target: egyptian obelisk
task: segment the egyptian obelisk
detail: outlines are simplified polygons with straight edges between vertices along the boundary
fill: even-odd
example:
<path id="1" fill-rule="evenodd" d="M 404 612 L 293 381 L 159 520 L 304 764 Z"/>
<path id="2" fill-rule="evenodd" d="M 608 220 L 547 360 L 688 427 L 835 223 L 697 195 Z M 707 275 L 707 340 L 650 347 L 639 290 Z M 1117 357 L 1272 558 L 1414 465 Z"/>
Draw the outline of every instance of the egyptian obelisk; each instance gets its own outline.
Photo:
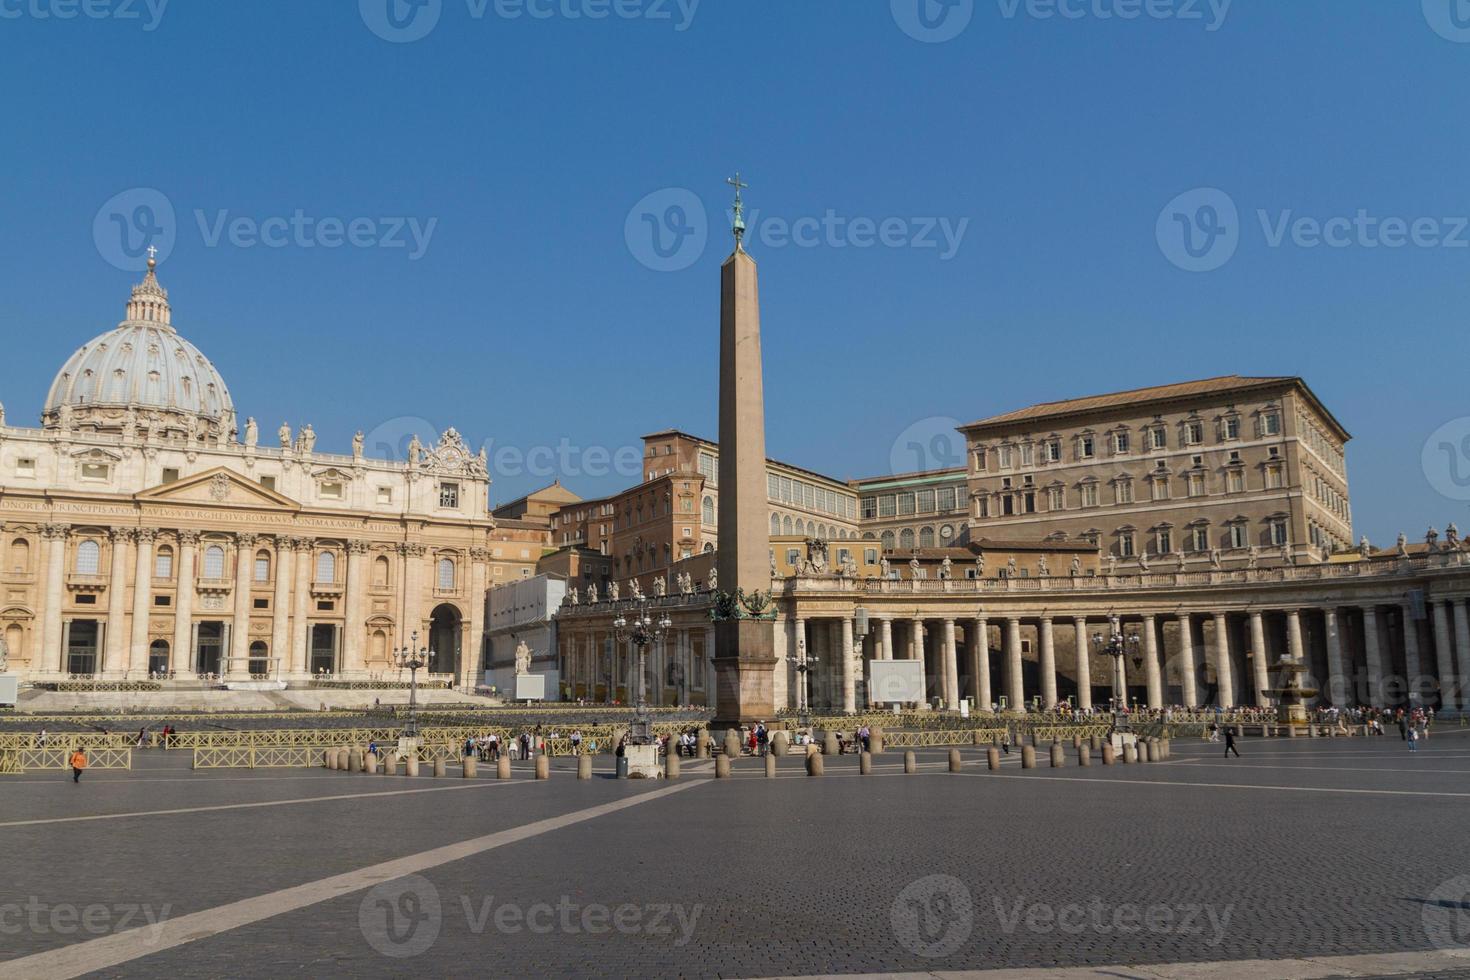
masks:
<path id="1" fill-rule="evenodd" d="M 719 587 L 727 593 L 770 593 L 771 585 L 768 528 L 767 474 L 757 265 L 744 249 L 743 185 L 738 175 L 729 182 L 735 186 L 734 251 L 722 266 L 719 401 L 719 543 L 717 561 Z M 747 615 L 716 622 L 714 662 L 717 689 L 714 727 L 727 727 L 774 717 L 774 623 Z"/>

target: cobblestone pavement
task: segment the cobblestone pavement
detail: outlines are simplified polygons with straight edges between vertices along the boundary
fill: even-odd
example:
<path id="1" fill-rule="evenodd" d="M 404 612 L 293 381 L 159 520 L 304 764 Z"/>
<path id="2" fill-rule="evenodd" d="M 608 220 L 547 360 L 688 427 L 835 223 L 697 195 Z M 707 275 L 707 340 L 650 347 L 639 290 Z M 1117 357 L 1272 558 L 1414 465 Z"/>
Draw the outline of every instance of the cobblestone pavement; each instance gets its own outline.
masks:
<path id="1" fill-rule="evenodd" d="M 1099 976 L 1172 976 L 1165 964 L 1340 956 L 1470 946 L 1470 853 L 1463 845 L 1464 814 L 1470 806 L 1470 736 L 1440 735 L 1412 756 L 1397 738 L 1243 741 L 1243 759 L 1221 759 L 1222 745 L 1176 742 L 1171 761 L 1147 765 L 1067 767 L 1023 771 L 1014 750 L 998 774 L 985 771 L 983 751 L 965 749 L 966 771 L 948 774 L 943 750 L 919 752 L 920 773 L 903 776 L 898 752 L 880 757 L 873 777 L 858 776 L 856 756 L 828 759 L 825 779 L 806 778 L 797 759 L 781 760 L 781 779 L 766 780 L 761 759 L 740 759 L 731 780 L 713 780 L 710 762 L 687 762 L 677 783 L 573 779 L 572 759 L 556 759 L 551 781 L 535 782 L 522 764 L 509 784 L 490 779 L 410 779 L 309 770 L 188 772 L 186 753 L 139 752 L 132 773 L 32 774 L 0 780 L 0 844 L 8 871 L 0 885 L 0 955 L 9 960 L 65 950 L 76 959 L 0 962 L 0 977 L 62 975 L 206 977 L 271 976 L 770 976 L 1107 967 Z M 1470 977 L 1469 961 L 1384 970 L 1399 975 Z"/>

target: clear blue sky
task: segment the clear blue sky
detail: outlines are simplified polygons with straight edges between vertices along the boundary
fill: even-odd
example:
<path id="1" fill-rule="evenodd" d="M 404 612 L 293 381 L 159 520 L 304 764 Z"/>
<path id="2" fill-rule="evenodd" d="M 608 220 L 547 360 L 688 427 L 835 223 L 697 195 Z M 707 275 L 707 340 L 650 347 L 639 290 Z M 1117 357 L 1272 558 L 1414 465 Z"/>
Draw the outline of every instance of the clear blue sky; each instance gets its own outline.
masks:
<path id="1" fill-rule="evenodd" d="M 1386 247 L 1355 231 L 1344 248 L 1272 242 L 1257 216 L 1434 218 L 1440 236 L 1470 240 L 1452 219 L 1467 215 L 1469 30 L 1413 0 L 1236 0 L 1220 23 L 1206 0 L 1190 3 L 1205 19 L 1112 17 L 1128 0 L 1073 0 L 1074 19 L 1008 0 L 974 0 L 970 23 L 952 40 L 925 44 L 915 11 L 881 0 L 703 0 L 690 20 L 675 0 L 619 0 L 634 17 L 569 19 L 560 10 L 595 11 L 599 0 L 556 0 L 553 18 L 505 17 L 473 0 L 442 0 L 434 28 L 417 42 L 389 43 L 384 0 L 170 2 L 156 23 L 143 0 L 104 18 L 56 19 L 58 0 L 2 0 L 0 78 L 5 88 L 0 310 L 6 364 L 0 394 L 13 421 L 34 422 L 53 374 L 74 347 L 118 322 L 134 273 L 114 267 L 104 204 L 121 192 L 155 187 L 177 214 L 162 272 L 182 331 L 216 361 L 243 415 L 259 416 L 267 440 L 282 420 L 314 423 L 322 449 L 344 451 L 357 427 L 391 437 L 453 425 L 492 448 L 624 446 L 663 426 L 716 433 L 717 267 L 727 249 L 725 177 L 739 168 L 758 216 L 750 250 L 762 264 L 769 452 L 842 478 L 887 472 L 948 424 L 1050 399 L 1235 372 L 1303 375 L 1354 436 L 1348 457 L 1358 531 L 1385 545 L 1395 533 L 1470 519 L 1444 469 L 1426 476 L 1420 450 L 1435 429 L 1470 414 L 1464 383 L 1470 247 Z M 221 217 L 260 220 L 371 218 L 373 240 L 393 217 L 436 222 L 426 248 L 266 246 L 212 234 Z M 1220 188 L 1240 213 L 1236 252 L 1211 272 L 1183 271 L 1156 231 L 1166 203 L 1196 188 Z M 669 187 L 695 190 L 713 228 L 707 245 L 658 272 L 634 205 Z M 827 216 L 888 220 L 895 241 L 912 242 L 932 219 L 968 223 L 957 248 L 853 247 L 857 228 L 798 247 L 759 222 Z M 619 488 L 627 477 L 584 475 L 602 463 L 573 455 L 564 482 L 589 495 Z M 544 467 L 496 479 L 497 502 L 546 482 Z M 669 193 L 653 198 L 655 219 L 679 225 Z M 113 212 L 135 216 L 136 193 Z"/>

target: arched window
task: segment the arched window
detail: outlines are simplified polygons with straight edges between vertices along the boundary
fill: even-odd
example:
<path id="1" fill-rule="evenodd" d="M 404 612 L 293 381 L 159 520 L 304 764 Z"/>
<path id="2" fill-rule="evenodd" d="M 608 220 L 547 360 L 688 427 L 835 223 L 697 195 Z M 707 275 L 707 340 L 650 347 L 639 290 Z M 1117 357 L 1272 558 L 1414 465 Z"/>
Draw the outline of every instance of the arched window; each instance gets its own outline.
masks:
<path id="1" fill-rule="evenodd" d="M 919 547 L 927 549 L 935 547 L 935 531 L 933 527 L 923 527 L 919 534 Z"/>
<path id="2" fill-rule="evenodd" d="M 271 557 L 268 551 L 262 550 L 256 554 L 254 564 L 254 582 L 259 583 L 265 583 L 270 581 L 271 575 Z"/>
<path id="3" fill-rule="evenodd" d="M 708 525 L 714 525 L 716 512 L 714 499 L 709 496 L 704 496 L 702 503 L 702 522 Z"/>
<path id="4" fill-rule="evenodd" d="M 331 552 L 323 551 L 317 555 L 315 581 L 320 584 L 334 584 L 336 580 L 336 556 Z"/>
<path id="5" fill-rule="evenodd" d="M 900 549 L 906 551 L 910 551 L 914 549 L 915 543 L 915 538 L 913 530 L 908 528 L 901 530 L 900 539 Z"/>
<path id="6" fill-rule="evenodd" d="M 791 517 L 788 515 L 782 519 L 783 533 L 784 536 L 789 536 L 793 534 L 793 525 Z"/>
<path id="7" fill-rule="evenodd" d="M 895 537 L 893 531 L 886 531 L 882 533 L 880 544 L 885 551 L 892 551 L 895 546 Z"/>
<path id="8" fill-rule="evenodd" d="M 828 530 L 825 524 L 821 525 L 817 525 L 813 532 L 814 536 L 820 540 L 828 540 Z"/>
<path id="9" fill-rule="evenodd" d="M 805 523 L 802 519 L 798 519 L 795 523 L 795 534 L 799 536 L 805 536 L 807 532 Z"/>
<path id="10" fill-rule="evenodd" d="M 456 568 L 454 561 L 449 558 L 442 558 L 438 563 L 438 589 L 446 591 L 451 591 L 455 588 Z"/>
<path id="11" fill-rule="evenodd" d="M 16 538 L 10 545 L 10 565 L 13 572 L 24 573 L 29 572 L 30 558 L 30 546 L 26 539 Z"/>
<path id="12" fill-rule="evenodd" d="M 781 520 L 779 515 L 772 514 L 771 519 L 771 536 L 779 536 L 781 533 Z"/>
<path id="13" fill-rule="evenodd" d="M 100 547 L 97 541 L 88 539 L 79 544 L 76 556 L 76 573 L 82 575 L 98 575 L 100 570 Z"/>
<path id="14" fill-rule="evenodd" d="M 205 551 L 203 567 L 203 577 L 207 579 L 223 579 L 225 575 L 225 552 L 222 546 L 216 545 L 211 545 Z"/>
<path id="15" fill-rule="evenodd" d="M 374 587 L 379 588 L 384 588 L 388 587 L 390 565 L 388 559 L 383 556 L 379 556 L 374 560 L 373 581 Z"/>
<path id="16" fill-rule="evenodd" d="M 155 555 L 153 578 L 164 580 L 173 579 L 173 566 L 174 556 L 172 547 L 167 545 L 161 545 Z"/>

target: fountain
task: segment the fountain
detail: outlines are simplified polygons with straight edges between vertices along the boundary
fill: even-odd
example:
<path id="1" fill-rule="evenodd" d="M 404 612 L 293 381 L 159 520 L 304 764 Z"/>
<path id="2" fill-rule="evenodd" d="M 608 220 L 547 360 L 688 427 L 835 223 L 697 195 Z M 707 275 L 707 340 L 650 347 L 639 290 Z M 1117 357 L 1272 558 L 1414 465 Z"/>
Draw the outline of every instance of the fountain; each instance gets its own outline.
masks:
<path id="1" fill-rule="evenodd" d="M 1306 727 L 1309 722 L 1305 701 L 1319 694 L 1318 688 L 1303 687 L 1300 676 L 1307 672 L 1307 667 L 1298 660 L 1283 658 L 1274 665 L 1280 679 L 1278 687 L 1265 689 L 1264 693 L 1275 696 L 1278 700 L 1278 723 L 1294 727 Z"/>

